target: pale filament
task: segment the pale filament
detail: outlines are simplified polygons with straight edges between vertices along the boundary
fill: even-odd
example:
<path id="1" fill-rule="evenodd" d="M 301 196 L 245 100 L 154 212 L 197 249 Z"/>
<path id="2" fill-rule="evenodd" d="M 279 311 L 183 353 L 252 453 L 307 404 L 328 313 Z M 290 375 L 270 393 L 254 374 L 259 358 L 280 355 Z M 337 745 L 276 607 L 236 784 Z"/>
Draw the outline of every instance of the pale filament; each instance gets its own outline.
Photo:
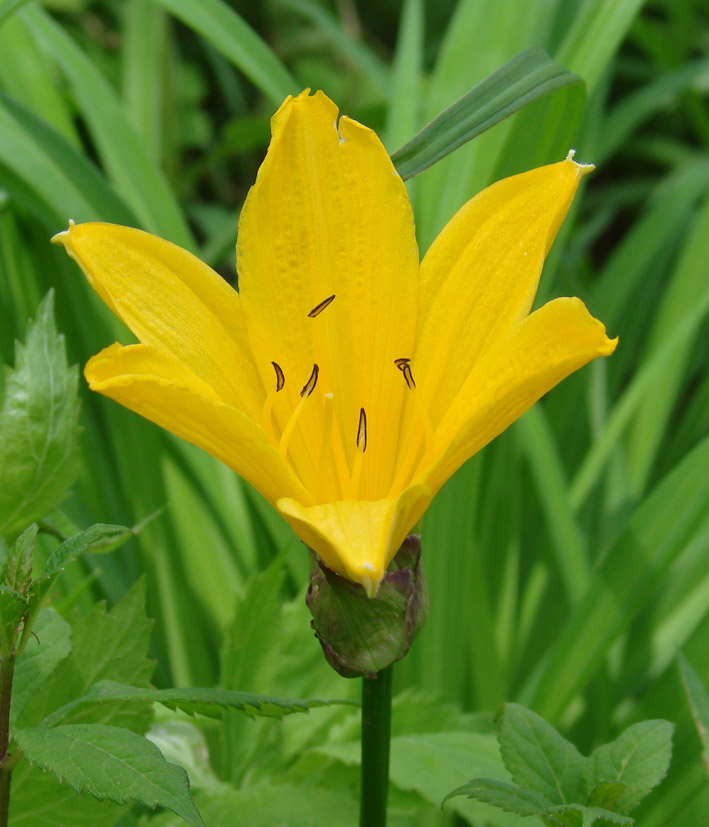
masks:
<path id="1" fill-rule="evenodd" d="M 412 399 L 416 414 L 416 427 L 411 436 L 407 451 L 389 490 L 388 497 L 394 496 L 410 482 L 416 467 L 425 465 L 433 450 L 435 434 L 429 417 L 417 388 L 410 369 L 409 359 L 396 359 L 395 364 L 402 373 L 408 389 L 408 396 Z"/>
<path id="2" fill-rule="evenodd" d="M 286 461 L 289 443 L 297 423 L 306 401 L 310 396 L 314 390 L 318 380 L 319 367 L 315 363 L 310 377 L 301 391 L 301 398 L 284 427 L 278 447 L 279 454 L 284 462 Z"/>
<path id="3" fill-rule="evenodd" d="M 349 479 L 349 472 L 346 459 L 338 430 L 334 426 L 335 422 L 334 397 L 333 393 L 324 393 L 323 398 L 323 426 L 318 457 L 319 488 L 316 502 L 323 502 L 336 501 L 343 498 L 344 491 L 343 484 Z"/>
<path id="4" fill-rule="evenodd" d="M 358 427 L 357 440 L 357 449 L 355 454 L 349 488 L 349 498 L 353 500 L 358 499 L 362 466 L 363 459 L 367 444 L 367 422 L 365 410 L 361 407 Z"/>
<path id="5" fill-rule="evenodd" d="M 275 399 L 276 394 L 282 390 L 285 384 L 285 378 L 282 370 L 276 362 L 272 362 L 276 375 L 276 385 L 267 396 L 262 410 L 261 421 L 262 427 L 271 443 L 275 446 L 277 442 L 273 428 L 272 417 L 273 404 Z"/>

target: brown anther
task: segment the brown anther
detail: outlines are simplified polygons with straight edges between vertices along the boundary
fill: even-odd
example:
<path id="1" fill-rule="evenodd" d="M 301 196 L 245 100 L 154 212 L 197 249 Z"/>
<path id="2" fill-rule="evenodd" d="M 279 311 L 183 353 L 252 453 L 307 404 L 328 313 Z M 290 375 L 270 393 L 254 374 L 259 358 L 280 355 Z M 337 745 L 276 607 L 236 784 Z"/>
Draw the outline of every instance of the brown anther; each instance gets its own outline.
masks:
<path id="1" fill-rule="evenodd" d="M 409 389 L 414 389 L 416 386 L 410 367 L 410 358 L 400 358 L 393 360 L 398 369 L 402 371 L 404 378 Z"/>
<path id="2" fill-rule="evenodd" d="M 271 362 L 276 374 L 276 393 L 282 390 L 285 384 L 285 377 L 282 369 L 279 364 L 274 361 Z"/>
<path id="3" fill-rule="evenodd" d="M 367 419 L 365 409 L 361 407 L 360 412 L 356 444 L 358 449 L 361 448 L 362 452 L 366 451 L 367 443 Z"/>
<path id="4" fill-rule="evenodd" d="M 325 309 L 330 305 L 335 298 L 335 293 L 321 302 L 308 313 L 308 317 L 313 318 L 317 316 Z"/>
<path id="5" fill-rule="evenodd" d="M 312 372 L 308 380 L 301 391 L 300 396 L 304 398 L 312 394 L 316 386 L 318 378 L 319 370 L 319 366 L 314 363 Z"/>

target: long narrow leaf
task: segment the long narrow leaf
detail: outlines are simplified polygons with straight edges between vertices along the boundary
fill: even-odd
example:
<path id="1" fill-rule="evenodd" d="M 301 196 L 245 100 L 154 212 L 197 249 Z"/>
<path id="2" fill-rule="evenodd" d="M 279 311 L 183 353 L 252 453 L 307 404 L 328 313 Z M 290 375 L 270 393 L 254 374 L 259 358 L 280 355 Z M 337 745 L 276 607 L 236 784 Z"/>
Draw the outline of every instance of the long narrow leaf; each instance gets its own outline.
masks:
<path id="1" fill-rule="evenodd" d="M 392 159 L 403 179 L 417 175 L 468 141 L 511 115 L 538 98 L 564 86 L 581 83 L 580 78 L 559 65 L 540 50 L 532 48 L 521 53 L 484 80 L 438 116 L 405 145 L 392 154 Z"/>
<path id="2" fill-rule="evenodd" d="M 19 11 L 36 37 L 55 59 L 71 84 L 83 115 L 89 126 L 103 161 L 120 191 L 139 217 L 145 228 L 187 248 L 194 246 L 190 231 L 162 172 L 150 161 L 138 136 L 126 117 L 113 90 L 91 61 L 61 27 L 40 7 L 32 6 Z"/>
<path id="3" fill-rule="evenodd" d="M 299 86 L 274 53 L 231 7 L 221 0 L 154 0 L 195 31 L 203 35 L 219 51 L 238 68 L 277 106 L 290 94 L 295 94 L 300 91 Z"/>

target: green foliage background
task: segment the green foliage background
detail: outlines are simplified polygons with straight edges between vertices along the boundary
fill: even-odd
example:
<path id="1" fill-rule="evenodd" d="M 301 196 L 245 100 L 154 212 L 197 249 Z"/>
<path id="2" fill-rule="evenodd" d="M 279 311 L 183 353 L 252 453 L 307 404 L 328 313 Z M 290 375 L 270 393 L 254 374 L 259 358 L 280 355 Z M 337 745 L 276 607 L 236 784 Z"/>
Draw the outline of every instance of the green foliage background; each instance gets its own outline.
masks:
<path id="1" fill-rule="evenodd" d="M 561 728 L 586 753 L 637 720 L 663 717 L 677 724 L 671 773 L 637 813 L 643 827 L 702 824 L 709 807 L 709 789 L 675 659 L 679 647 L 709 683 L 709 381 L 707 344 L 709 299 L 709 12 L 702 0 L 583 0 L 404 0 L 226 2 L 221 0 L 55 0 L 40 5 L 6 0 L 0 6 L 0 354 L 7 365 L 43 295 L 54 286 L 57 317 L 71 360 L 78 363 L 127 333 L 100 303 L 68 258 L 47 242 L 67 221 L 106 220 L 142 227 L 190 248 L 232 281 L 238 212 L 267 146 L 270 115 L 285 95 L 307 86 L 326 90 L 343 111 L 377 129 L 392 152 L 446 106 L 520 50 L 536 44 L 586 81 L 585 99 L 576 88 L 562 89 L 487 132 L 409 183 L 422 253 L 457 207 L 491 180 L 561 158 L 574 145 L 578 160 L 597 163 L 545 266 L 539 303 L 557 295 L 578 295 L 621 341 L 616 353 L 573 376 L 470 462 L 445 487 L 424 519 L 423 544 L 431 595 L 431 618 L 396 675 L 401 738 L 393 744 L 393 809 L 407 788 L 422 797 L 418 824 L 452 823 L 453 815 L 435 813 L 433 778 L 417 778 L 416 756 L 437 755 L 442 794 L 482 772 L 462 758 L 481 736 L 451 731 L 470 713 L 493 712 L 503 700 L 524 702 Z M 145 571 L 159 686 L 213 686 L 294 697 L 352 697 L 357 687 L 328 672 L 300 607 L 308 568 L 306 551 L 249 486 L 202 453 L 84 388 L 82 396 L 82 473 L 64 509 L 77 525 L 106 522 L 130 525 L 165 509 L 115 555 L 68 569 L 61 588 L 86 610 L 102 596 L 115 603 Z M 327 790 L 352 788 L 352 756 L 332 742 L 353 737 L 351 721 L 340 709 L 286 723 L 277 744 L 269 721 L 227 720 L 224 733 L 207 732 L 213 769 L 197 760 L 191 778 L 205 796 L 204 818 L 210 824 L 265 806 L 256 793 L 236 795 L 260 766 L 263 779 L 281 771 L 269 803 L 274 824 L 279 799 L 347 812 L 351 802 Z M 278 557 L 284 568 L 254 585 L 251 578 Z M 425 737 L 424 719 L 438 722 L 437 740 Z"/>

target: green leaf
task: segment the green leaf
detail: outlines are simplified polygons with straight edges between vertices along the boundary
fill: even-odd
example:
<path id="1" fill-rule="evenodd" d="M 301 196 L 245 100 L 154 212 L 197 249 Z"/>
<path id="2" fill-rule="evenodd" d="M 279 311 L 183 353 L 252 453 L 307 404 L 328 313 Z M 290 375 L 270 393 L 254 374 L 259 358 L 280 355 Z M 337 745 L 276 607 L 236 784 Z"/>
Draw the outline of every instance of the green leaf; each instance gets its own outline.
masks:
<path id="1" fill-rule="evenodd" d="M 524 817 L 534 815 L 550 808 L 553 804 L 546 797 L 535 791 L 524 789 L 516 785 L 498 779 L 482 778 L 477 778 L 449 792 L 443 800 L 442 805 L 451 798 L 464 795 L 497 807 L 507 812 L 512 812 Z"/>
<path id="2" fill-rule="evenodd" d="M 291 784 L 259 782 L 237 790 L 225 785 L 215 789 L 200 789 L 195 791 L 195 801 L 206 824 L 224 827 L 235 825 L 247 825 L 253 827 L 319 827 L 323 825 L 357 825 L 358 804 L 351 790 L 339 788 L 328 789 L 325 784 L 304 786 Z M 177 819 L 165 813 L 156 821 L 156 827 L 178 827 Z M 404 827 L 401 822 L 392 818 L 392 826 Z M 144 826 L 153 824 L 153 819 Z"/>
<path id="3" fill-rule="evenodd" d="M 694 538 L 705 518 L 709 507 L 709 487 L 706 482 L 709 465 L 709 438 L 703 438 L 624 521 L 624 528 L 604 555 L 592 575 L 586 594 L 555 638 L 552 647 L 530 685 L 522 693 L 522 698 L 549 719 L 556 719 L 589 680 L 614 641 L 655 594 L 671 564 Z"/>
<path id="4" fill-rule="evenodd" d="M 402 178 L 407 179 L 419 174 L 466 142 L 503 120 L 538 98 L 560 87 L 581 83 L 581 79 L 555 62 L 539 49 L 531 48 L 519 54 L 468 92 L 435 118 L 405 145 L 392 154 L 392 160 Z"/>
<path id="5" fill-rule="evenodd" d="M 141 579 L 109 613 L 104 604 L 96 604 L 84 619 L 74 614 L 67 618 L 72 628 L 72 650 L 28 703 L 17 723 L 22 727 L 35 726 L 51 712 L 86 694 L 98 681 L 109 680 L 147 688 L 155 665 L 146 658 L 152 623 L 145 617 L 145 580 Z M 147 729 L 151 715 L 148 702 L 129 706 L 99 705 L 77 709 L 70 721 L 120 724 L 142 733 Z"/>
<path id="6" fill-rule="evenodd" d="M 458 731 L 395 736 L 391 740 L 391 762 L 390 775 L 391 783 L 400 790 L 414 792 L 438 807 L 456 779 L 463 782 L 472 775 L 489 776 L 509 780 L 502 762 L 495 735 L 485 733 Z M 342 744 L 324 743 L 314 748 L 313 752 L 356 766 L 360 763 L 361 747 L 359 740 Z M 479 802 L 458 797 L 451 800 L 450 807 L 472 824 L 485 823 L 485 819 L 490 813 L 488 806 Z M 517 825 L 516 817 L 500 814 L 500 824 Z"/>
<path id="7" fill-rule="evenodd" d="M 18 537 L 9 553 L 5 568 L 5 583 L 11 589 L 23 595 L 27 593 L 30 584 L 34 561 L 34 555 L 38 526 L 33 523 Z"/>
<path id="8" fill-rule="evenodd" d="M 19 12 L 39 44 L 54 58 L 69 82 L 81 113 L 89 128 L 103 162 L 119 192 L 139 218 L 144 228 L 189 249 L 195 245 L 187 223 L 161 170 L 149 159 L 138 135 L 126 117 L 113 89 L 94 64 L 60 25 L 39 6 L 32 5 Z"/>
<path id="9" fill-rule="evenodd" d="M 189 27 L 203 35 L 219 51 L 247 76 L 275 105 L 280 105 L 287 96 L 300 91 L 298 84 L 277 57 L 261 38 L 254 32 L 234 10 L 222 0 L 155 0 Z"/>
<path id="10" fill-rule="evenodd" d="M 284 699 L 226 690 L 206 688 L 142 689 L 111 681 L 100 681 L 85 695 L 70 702 L 42 720 L 42 726 L 53 726 L 63 721 L 80 707 L 99 705 L 103 707 L 110 702 L 128 703 L 136 701 L 162 704 L 174 710 L 178 709 L 190 715 L 201 715 L 213 718 L 221 718 L 225 710 L 236 710 L 244 712 L 248 715 L 279 718 L 297 712 L 307 712 L 312 708 L 341 704 L 353 705 L 351 701 L 333 701 Z"/>
<path id="11" fill-rule="evenodd" d="M 5 0 L 5 3 L 0 2 L 0 27 L 16 10 L 30 0 Z"/>
<path id="12" fill-rule="evenodd" d="M 389 73 L 388 66 L 379 57 L 363 40 L 352 35 L 334 13 L 313 0 L 276 0 L 279 4 L 308 19 L 315 27 L 325 40 L 329 42 L 336 53 L 346 58 L 367 80 L 372 87 L 380 94 L 386 94 L 389 88 Z"/>
<path id="13" fill-rule="evenodd" d="M 543 820 L 551 827 L 591 827 L 595 824 L 616 824 L 632 826 L 635 822 L 631 818 L 600 808 L 592 808 L 579 804 L 568 804 L 547 810 L 542 816 Z"/>
<path id="14" fill-rule="evenodd" d="M 134 535 L 133 530 L 124 526 L 105 524 L 96 524 L 63 542 L 48 558 L 42 577 L 53 577 L 61 572 L 63 568 L 83 553 L 102 554 L 112 552 L 128 539 Z"/>
<path id="15" fill-rule="evenodd" d="M 0 650 L 4 657 L 11 653 L 14 632 L 27 608 L 27 603 L 25 597 L 4 584 L 0 584 Z"/>
<path id="16" fill-rule="evenodd" d="M 610 781 L 622 782 L 628 789 L 618 797 L 613 809 L 623 814 L 629 813 L 656 786 L 660 783 L 667 773 L 671 759 L 673 725 L 660 719 L 636 723 L 627 729 L 615 740 L 596 749 L 589 758 L 588 789 L 593 790 L 600 783 Z"/>
<path id="17" fill-rule="evenodd" d="M 128 730 L 113 726 L 76 724 L 62 726 L 51 729 L 35 728 L 15 730 L 14 738 L 29 761 L 43 769 L 51 771 L 62 781 L 67 783 L 79 794 L 88 792 L 99 800 L 108 799 L 120 804 L 136 801 L 151 807 L 162 806 L 182 816 L 189 824 L 200 826 L 203 822 L 191 799 L 187 774 L 182 768 L 167 762 L 158 749 L 148 740 Z"/>
<path id="18" fill-rule="evenodd" d="M 4 582 L 5 578 L 5 570 L 10 550 L 4 538 L 0 536 L 0 583 Z"/>
<path id="19" fill-rule="evenodd" d="M 49 608 L 40 612 L 33 627 L 36 637 L 32 637 L 17 660 L 14 674 L 10 720 L 13 725 L 21 714 L 29 700 L 49 678 L 57 666 L 71 651 L 71 626 L 53 609 Z"/>
<path id="20" fill-rule="evenodd" d="M 53 295 L 51 291 L 39 306 L 34 322 L 29 325 L 25 346 L 16 343 L 15 369 L 5 369 L 4 386 L 0 392 L 0 532 L 11 537 L 56 507 L 74 481 L 78 472 L 77 440 L 79 431 L 77 423 L 78 411 L 77 391 L 78 375 L 76 368 L 67 368 L 63 337 L 57 333 L 53 318 Z"/>
<path id="21" fill-rule="evenodd" d="M 27 108 L 0 90 L 0 123 L 3 133 L 3 143 L 0 147 L 0 156 L 43 200 L 60 221 L 65 221 L 69 215 L 77 222 L 100 219 L 133 226 L 139 222 L 136 216 L 116 193 L 92 162 L 61 134 Z M 12 151 L 22 146 L 22 152 Z"/>
<path id="22" fill-rule="evenodd" d="M 557 54 L 557 58 L 565 65 L 569 66 L 583 78 L 591 91 L 595 88 L 612 57 L 629 29 L 644 0 L 599 0 L 595 2 L 582 4 Z"/>
<path id="23" fill-rule="evenodd" d="M 584 776 L 586 760 L 573 745 L 565 739 L 548 723 L 534 712 L 518 704 L 507 703 L 501 718 L 499 741 L 502 758 L 514 781 L 522 787 L 538 792 L 554 804 L 563 804 L 584 801 L 586 796 Z"/>
<path id="24" fill-rule="evenodd" d="M 101 802 L 90 796 L 79 796 L 66 784 L 62 784 L 54 774 L 46 772 L 26 761 L 21 761 L 14 769 L 12 775 L 12 792 L 10 802 L 10 816 L 9 823 L 15 827 L 68 827 L 104 827 L 115 824 L 121 815 L 125 813 L 126 809 L 108 800 Z M 185 823 L 180 821 L 180 827 Z"/>
<path id="25" fill-rule="evenodd" d="M 678 659 L 682 679 L 689 703 L 696 728 L 703 746 L 702 759 L 705 769 L 709 775 L 709 745 L 707 741 L 707 733 L 709 729 L 709 693 L 697 673 L 680 652 Z"/>

